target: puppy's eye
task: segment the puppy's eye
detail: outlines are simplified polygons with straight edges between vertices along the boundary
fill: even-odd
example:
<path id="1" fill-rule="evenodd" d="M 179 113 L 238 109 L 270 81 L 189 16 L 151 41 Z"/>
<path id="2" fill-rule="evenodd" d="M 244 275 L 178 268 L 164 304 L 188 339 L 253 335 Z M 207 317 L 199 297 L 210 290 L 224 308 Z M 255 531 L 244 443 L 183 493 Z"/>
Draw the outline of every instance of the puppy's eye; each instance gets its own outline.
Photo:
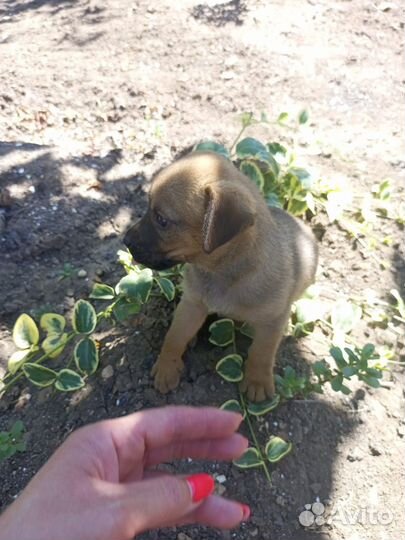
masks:
<path id="1" fill-rule="evenodd" d="M 155 211 L 155 217 L 156 221 L 158 224 L 162 229 L 166 229 L 169 223 L 167 219 L 165 218 L 159 213 Z"/>

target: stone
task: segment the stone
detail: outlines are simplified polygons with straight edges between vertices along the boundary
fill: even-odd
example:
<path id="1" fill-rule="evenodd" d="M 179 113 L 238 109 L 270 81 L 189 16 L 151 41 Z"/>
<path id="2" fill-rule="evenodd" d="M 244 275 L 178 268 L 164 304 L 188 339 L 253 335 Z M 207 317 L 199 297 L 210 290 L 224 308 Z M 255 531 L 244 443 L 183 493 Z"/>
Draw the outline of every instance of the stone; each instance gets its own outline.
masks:
<path id="1" fill-rule="evenodd" d="M 369 442 L 369 446 L 370 454 L 374 456 L 379 456 L 383 454 L 384 454 L 384 450 L 381 444 L 377 442 L 373 441 L 374 442 Z"/>
<path id="2" fill-rule="evenodd" d="M 346 457 L 347 457 L 347 460 L 352 462 L 356 461 L 360 461 L 363 459 L 363 455 L 359 448 L 357 447 L 352 448 L 354 449 L 350 449 Z"/>
<path id="3" fill-rule="evenodd" d="M 107 366 L 103 368 L 101 372 L 101 376 L 104 380 L 108 379 L 112 377 L 114 373 L 114 370 L 112 366 L 111 365 L 107 365 Z"/>
<path id="4" fill-rule="evenodd" d="M 286 506 L 287 501 L 286 500 L 283 496 L 279 495 L 276 498 L 276 504 L 283 507 Z"/>
<path id="5" fill-rule="evenodd" d="M 182 532 L 180 532 L 177 536 L 177 540 L 192 540 L 192 538 L 186 534 Z"/>
<path id="6" fill-rule="evenodd" d="M 216 493 L 217 494 L 221 496 L 226 492 L 226 488 L 225 486 L 221 484 L 217 484 L 215 491 Z"/>
<path id="7" fill-rule="evenodd" d="M 84 278 L 87 277 L 87 271 L 83 269 L 81 269 L 77 272 L 77 276 L 80 278 Z"/>

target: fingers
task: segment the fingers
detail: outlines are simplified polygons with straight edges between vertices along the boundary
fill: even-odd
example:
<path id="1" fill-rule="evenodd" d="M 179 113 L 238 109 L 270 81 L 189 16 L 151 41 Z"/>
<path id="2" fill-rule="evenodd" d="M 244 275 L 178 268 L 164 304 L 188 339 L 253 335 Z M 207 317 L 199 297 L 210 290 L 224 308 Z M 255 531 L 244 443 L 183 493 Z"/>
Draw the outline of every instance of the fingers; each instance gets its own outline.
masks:
<path id="1" fill-rule="evenodd" d="M 186 515 L 191 515 L 199 503 L 210 495 L 214 488 L 214 481 L 208 474 L 200 474 L 184 478 L 177 476 L 166 475 L 160 476 L 152 476 L 142 481 L 121 485 L 120 507 L 122 514 L 120 518 L 124 523 L 129 538 L 146 530 L 157 528 L 180 522 L 184 519 Z"/>
<path id="2" fill-rule="evenodd" d="M 163 408 L 153 409 L 136 413 L 137 418 L 132 418 L 135 414 L 120 419 L 123 428 L 128 429 L 134 427 L 145 435 L 148 450 L 182 440 L 191 440 L 209 438 L 221 438 L 234 433 L 239 426 L 242 419 L 241 415 L 209 407 L 199 408 L 193 407 L 173 406 Z"/>
<path id="3" fill-rule="evenodd" d="M 168 444 L 159 448 L 153 448 L 147 452 L 146 459 L 146 466 L 151 466 L 157 464 L 187 457 L 195 459 L 226 460 L 226 461 L 238 458 L 245 451 L 248 446 L 248 440 L 241 435 L 235 433 L 229 436 L 219 439 L 199 439 L 191 441 L 179 441 Z"/>
<path id="4" fill-rule="evenodd" d="M 192 441 L 208 439 L 223 439 L 234 434 L 243 419 L 239 414 L 212 408 L 199 408 L 179 406 L 173 406 L 142 411 L 120 418 L 106 421 L 95 425 L 93 429 L 107 430 L 112 438 L 118 457 L 120 472 L 120 478 L 126 478 L 136 465 L 154 450 L 163 447 L 167 447 L 174 443 L 178 444 L 184 441 Z"/>
<path id="5" fill-rule="evenodd" d="M 238 526 L 242 521 L 246 521 L 250 515 L 250 510 L 248 506 L 241 503 L 220 497 L 221 496 L 213 495 L 208 498 L 198 507 L 189 514 L 183 518 L 182 522 L 176 523 L 179 525 L 196 523 L 222 529 L 229 529 Z"/>

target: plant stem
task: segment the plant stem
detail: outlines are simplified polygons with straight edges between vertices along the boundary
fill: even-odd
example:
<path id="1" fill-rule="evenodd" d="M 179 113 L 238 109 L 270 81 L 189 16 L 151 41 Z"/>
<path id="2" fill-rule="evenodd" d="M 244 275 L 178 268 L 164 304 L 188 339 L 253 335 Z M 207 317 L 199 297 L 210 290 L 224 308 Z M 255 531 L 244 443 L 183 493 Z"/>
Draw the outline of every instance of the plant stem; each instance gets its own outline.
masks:
<path id="1" fill-rule="evenodd" d="M 70 341 L 77 335 L 75 332 L 71 332 L 68 336 L 65 341 L 47 353 L 46 353 L 33 362 L 35 364 L 41 364 L 45 360 L 52 354 L 62 347 L 65 347 L 69 341 Z M 0 389 L 0 393 L 3 394 L 25 374 L 21 369 L 20 373 L 19 373 Z"/>
<path id="2" fill-rule="evenodd" d="M 231 153 L 238 142 L 240 138 L 244 132 L 251 124 L 250 123 L 248 124 L 243 124 L 241 129 L 231 146 L 230 149 L 230 153 Z M 253 118 L 253 115 L 252 116 Z"/>
<path id="3" fill-rule="evenodd" d="M 239 389 L 239 395 L 243 410 L 244 410 L 246 420 L 256 449 L 258 450 L 262 459 L 262 466 L 264 470 L 267 479 L 270 485 L 272 484 L 270 473 L 269 469 L 268 469 L 266 461 L 266 457 L 264 456 L 258 441 L 250 419 L 250 416 L 246 406 L 246 404 L 242 393 Z"/>

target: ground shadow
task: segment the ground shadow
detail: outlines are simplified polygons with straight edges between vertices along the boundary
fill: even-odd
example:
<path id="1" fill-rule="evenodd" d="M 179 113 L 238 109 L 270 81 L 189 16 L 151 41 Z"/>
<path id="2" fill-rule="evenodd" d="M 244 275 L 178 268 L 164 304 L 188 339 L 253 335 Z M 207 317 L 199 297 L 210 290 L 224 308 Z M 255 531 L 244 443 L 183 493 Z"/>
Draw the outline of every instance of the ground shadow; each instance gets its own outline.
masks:
<path id="1" fill-rule="evenodd" d="M 196 5 L 191 11 L 191 15 L 197 20 L 214 26 L 221 27 L 229 23 L 233 23 L 236 25 L 243 25 L 243 17 L 248 11 L 246 3 L 240 0 L 229 0 L 228 2 L 215 4 L 216 5 L 200 4 Z"/>
<path id="2" fill-rule="evenodd" d="M 66 8 L 73 7 L 77 2 L 77 0 L 32 0 L 28 1 L 22 0 L 5 0 L 0 7 L 0 16 L 5 17 L 13 17 L 23 13 L 46 7 L 51 8 L 49 12 L 51 14 L 56 14 L 61 10 Z"/>
<path id="3" fill-rule="evenodd" d="M 147 204 L 143 190 L 146 180 L 142 173 L 110 180 L 110 174 L 122 159 L 121 151 L 114 150 L 103 156 L 86 155 L 58 158 L 50 148 L 28 148 L 17 163 L 0 174 L 0 185 L 20 187 L 29 179 L 31 188 L 7 210 L 6 228 L 0 240 L 0 294 L 4 299 L 0 326 L 10 331 L 17 315 L 23 311 L 38 310 L 47 303 L 57 312 L 70 311 L 74 299 L 87 296 L 97 269 L 102 269 L 102 280 L 114 285 L 121 271 L 116 263 L 116 250 L 121 244 L 116 216 L 124 209 L 129 209 L 131 220 L 141 215 Z M 196 342 L 186 353 L 186 369 L 179 388 L 165 397 L 153 389 L 150 373 L 169 323 L 174 305 L 157 298 L 125 328 L 119 327 L 100 335 L 102 358 L 100 372 L 109 365 L 114 369 L 111 377 L 97 376 L 92 378 L 87 388 L 72 395 L 62 395 L 51 389 L 38 390 L 22 382 L 0 404 L 0 428 L 6 428 L 13 419 L 23 419 L 29 434 L 29 454 L 20 454 L 0 465 L 2 483 L 0 501 L 5 507 L 71 431 L 94 420 L 117 416 L 145 408 L 169 404 L 220 405 L 226 400 L 239 397 L 235 385 L 224 382 L 215 372 L 215 364 L 227 351 L 209 345 L 207 325 L 203 327 Z M 322 531 L 303 531 L 298 522 L 298 516 L 306 504 L 313 503 L 317 497 L 326 502 L 331 493 L 337 449 L 342 438 L 349 437 L 356 427 L 356 416 L 350 411 L 318 398 L 306 401 L 294 400 L 284 403 L 266 419 L 257 422 L 258 438 L 263 445 L 271 434 L 279 435 L 294 443 L 294 452 L 273 469 L 271 487 L 260 471 L 241 471 L 228 464 L 179 463 L 178 471 L 202 470 L 225 473 L 228 493 L 250 503 L 254 511 L 251 522 L 237 534 L 239 539 L 250 538 L 255 527 L 263 531 L 262 539 L 284 536 L 290 538 L 322 538 Z M 299 373 L 308 374 L 309 364 L 296 339 L 286 337 L 280 350 L 278 368 L 280 374 L 285 365 L 293 365 Z M 88 271 L 89 281 L 72 278 L 59 280 L 57 272 L 67 261 Z M 194 538 L 223 539 L 222 533 L 192 527 L 185 530 Z M 144 539 L 176 539 L 177 531 L 143 534 Z M 100 227 L 113 223 L 109 234 L 100 234 Z M 87 190 L 80 190 L 87 181 L 90 194 L 95 190 L 96 197 L 87 197 Z M 9 155 L 13 152 L 8 142 L 0 151 Z M 73 177 L 65 178 L 71 168 L 75 171 Z M 17 477 L 11 471 L 24 469 Z M 356 409 L 355 396 L 350 405 Z M 241 349 L 249 344 L 241 341 Z"/>

